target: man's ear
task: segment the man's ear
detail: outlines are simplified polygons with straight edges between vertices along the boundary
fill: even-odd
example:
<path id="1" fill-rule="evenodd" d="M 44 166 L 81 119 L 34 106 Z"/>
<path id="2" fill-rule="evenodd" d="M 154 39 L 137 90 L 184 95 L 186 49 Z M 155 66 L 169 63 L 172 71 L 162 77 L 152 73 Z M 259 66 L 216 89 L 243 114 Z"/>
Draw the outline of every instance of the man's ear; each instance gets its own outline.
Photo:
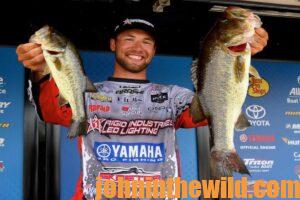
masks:
<path id="1" fill-rule="evenodd" d="M 113 51 L 114 52 L 116 48 L 116 40 L 112 38 L 110 40 L 110 47 L 111 51 Z"/>

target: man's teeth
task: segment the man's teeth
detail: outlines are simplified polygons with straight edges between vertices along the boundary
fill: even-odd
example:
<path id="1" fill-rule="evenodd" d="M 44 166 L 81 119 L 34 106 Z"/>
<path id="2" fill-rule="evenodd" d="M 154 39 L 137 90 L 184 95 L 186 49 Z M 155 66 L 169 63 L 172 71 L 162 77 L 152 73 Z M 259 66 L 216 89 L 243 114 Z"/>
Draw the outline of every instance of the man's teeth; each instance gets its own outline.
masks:
<path id="1" fill-rule="evenodd" d="M 142 56 L 133 55 L 129 55 L 130 58 L 140 60 L 142 59 Z"/>

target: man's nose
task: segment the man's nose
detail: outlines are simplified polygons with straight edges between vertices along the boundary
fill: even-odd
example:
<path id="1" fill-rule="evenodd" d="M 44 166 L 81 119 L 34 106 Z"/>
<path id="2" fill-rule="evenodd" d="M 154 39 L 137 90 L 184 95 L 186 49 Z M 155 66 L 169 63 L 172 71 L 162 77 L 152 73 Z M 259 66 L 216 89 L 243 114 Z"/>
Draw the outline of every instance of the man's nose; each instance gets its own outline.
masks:
<path id="1" fill-rule="evenodd" d="M 134 44 L 134 49 L 138 50 L 142 50 L 142 43 L 140 41 L 136 41 Z"/>

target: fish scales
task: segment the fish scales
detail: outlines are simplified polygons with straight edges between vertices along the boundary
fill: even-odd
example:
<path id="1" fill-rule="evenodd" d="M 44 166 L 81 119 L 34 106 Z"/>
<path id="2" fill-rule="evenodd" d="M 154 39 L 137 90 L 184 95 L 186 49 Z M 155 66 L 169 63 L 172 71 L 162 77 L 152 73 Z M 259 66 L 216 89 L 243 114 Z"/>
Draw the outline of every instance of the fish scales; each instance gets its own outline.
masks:
<path id="1" fill-rule="evenodd" d="M 68 137 L 72 138 L 86 133 L 86 115 L 84 105 L 84 92 L 88 91 L 91 92 L 97 92 L 97 90 L 85 75 L 80 57 L 74 45 L 67 39 L 51 27 L 47 26 L 46 25 L 32 35 L 29 42 L 40 44 L 47 64 L 45 68 L 45 73 L 50 73 L 56 84 L 59 89 L 59 105 L 69 104 L 72 111 L 72 121 L 69 130 Z"/>
<path id="2" fill-rule="evenodd" d="M 208 119 L 213 137 L 213 146 L 211 150 L 211 156 L 210 165 L 212 177 L 217 178 L 228 176 L 232 176 L 233 171 L 250 174 L 243 161 L 237 154 L 234 145 L 234 128 L 242 130 L 250 125 L 246 118 L 241 113 L 241 109 L 246 97 L 249 81 L 249 73 L 257 76 L 258 72 L 254 68 L 250 66 L 251 56 L 250 42 L 252 41 L 255 32 L 254 28 L 258 28 L 262 24 L 258 16 L 254 15 L 251 11 L 237 7 L 228 7 L 213 28 L 208 34 L 205 39 L 197 61 L 192 64 L 192 78 L 196 91 L 196 95 L 191 104 L 190 110 L 194 119 L 202 119 L 203 115 Z"/>
<path id="3" fill-rule="evenodd" d="M 234 148 L 232 133 L 234 129 L 234 124 L 240 113 L 242 105 L 246 97 L 248 84 L 248 78 L 249 68 L 246 67 L 244 80 L 240 83 L 236 83 L 234 69 L 232 66 L 236 59 L 236 56 L 230 55 L 222 50 L 218 45 L 212 50 L 213 54 L 219 59 L 211 59 L 205 67 L 200 69 L 199 73 L 204 75 L 203 86 L 199 96 L 201 102 L 205 102 L 202 106 L 206 115 L 210 116 L 213 132 L 215 136 L 215 150 L 232 149 Z M 246 65 L 250 66 L 250 54 L 248 54 L 243 57 L 246 61 Z M 247 49 L 250 50 L 248 45 Z"/>

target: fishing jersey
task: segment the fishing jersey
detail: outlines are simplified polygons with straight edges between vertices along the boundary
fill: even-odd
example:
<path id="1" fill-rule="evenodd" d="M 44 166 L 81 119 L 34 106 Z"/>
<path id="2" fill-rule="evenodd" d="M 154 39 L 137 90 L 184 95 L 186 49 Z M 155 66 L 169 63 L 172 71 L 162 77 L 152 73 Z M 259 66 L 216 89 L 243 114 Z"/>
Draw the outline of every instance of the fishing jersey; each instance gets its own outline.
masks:
<path id="1" fill-rule="evenodd" d="M 206 121 L 198 123 L 193 123 L 188 108 L 194 95 L 193 91 L 174 85 L 163 85 L 151 83 L 146 80 L 138 80 L 114 78 L 110 78 L 106 81 L 94 84 L 99 92 L 93 93 L 85 93 L 85 105 L 87 117 L 87 130 L 84 136 L 81 137 L 79 145 L 81 150 L 82 167 L 82 171 L 74 199 L 94 199 L 96 190 L 96 177 L 100 177 L 102 181 L 109 180 L 117 181 L 119 177 L 125 180 L 145 180 L 150 181 L 158 179 L 166 179 L 180 176 L 180 169 L 176 139 L 175 130 L 180 127 L 190 128 L 203 125 L 207 125 Z M 32 88 L 34 93 L 31 99 L 35 102 L 36 107 L 41 119 L 47 122 L 69 126 L 70 124 L 72 112 L 69 106 L 58 106 L 58 90 L 53 80 L 46 80 Z"/>

